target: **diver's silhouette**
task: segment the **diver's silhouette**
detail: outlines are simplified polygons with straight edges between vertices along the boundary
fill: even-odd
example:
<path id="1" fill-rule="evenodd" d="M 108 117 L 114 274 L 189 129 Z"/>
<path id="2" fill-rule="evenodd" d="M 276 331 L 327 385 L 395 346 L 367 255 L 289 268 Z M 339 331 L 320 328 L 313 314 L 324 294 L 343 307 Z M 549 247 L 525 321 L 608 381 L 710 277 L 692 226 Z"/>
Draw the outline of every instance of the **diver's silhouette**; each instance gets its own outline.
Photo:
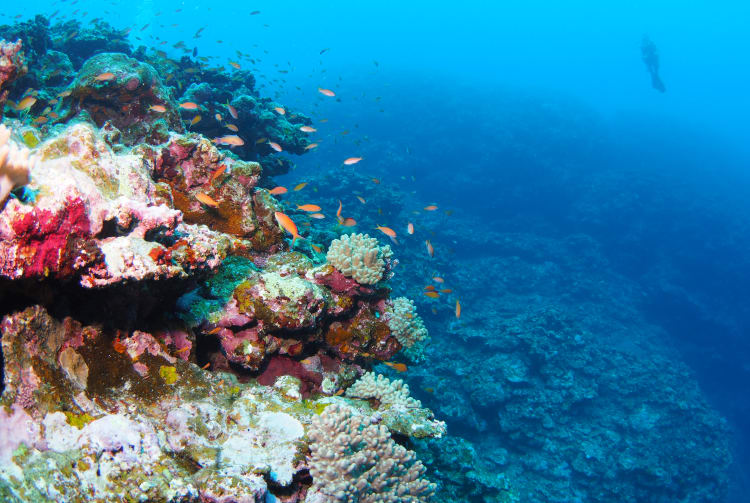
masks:
<path id="1" fill-rule="evenodd" d="M 644 36 L 641 47 L 642 59 L 646 65 L 647 69 L 651 76 L 652 86 L 655 89 L 663 93 L 666 89 L 659 75 L 659 58 L 657 49 L 654 43 L 646 36 Z"/>

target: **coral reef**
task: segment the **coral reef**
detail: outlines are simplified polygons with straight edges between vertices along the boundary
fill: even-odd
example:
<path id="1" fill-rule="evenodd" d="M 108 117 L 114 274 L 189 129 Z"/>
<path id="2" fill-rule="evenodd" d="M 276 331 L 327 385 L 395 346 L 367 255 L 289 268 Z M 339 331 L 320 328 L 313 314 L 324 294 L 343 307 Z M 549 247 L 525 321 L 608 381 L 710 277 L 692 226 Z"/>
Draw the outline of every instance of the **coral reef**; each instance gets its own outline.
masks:
<path id="1" fill-rule="evenodd" d="M 10 141 L 11 131 L 0 123 L 0 211 L 4 207 L 6 200 L 12 190 L 28 183 L 30 178 L 29 173 L 34 163 L 34 159 L 30 157 L 30 151 L 25 148 L 20 148 L 14 143 Z"/>
<path id="2" fill-rule="evenodd" d="M 339 502 L 388 503 L 417 503 L 429 501 L 437 487 L 423 479 L 425 470 L 414 454 L 391 440 L 386 427 L 373 424 L 370 419 L 355 414 L 343 407 L 333 405 L 326 408 L 321 415 L 313 418 L 309 434 L 312 441 L 311 449 L 310 472 L 315 481 L 306 500 L 309 503 Z"/>
<path id="3" fill-rule="evenodd" d="M 445 422 L 435 421 L 432 412 L 423 408 L 421 402 L 410 396 L 409 387 L 400 380 L 391 381 L 383 375 L 368 372 L 346 390 L 346 396 L 371 401 L 383 420 L 384 425 L 390 430 L 403 435 L 418 438 L 432 437 L 437 439 L 446 433 Z"/>
<path id="4" fill-rule="evenodd" d="M 412 360 L 417 362 L 426 360 L 424 349 L 428 336 L 428 332 L 421 317 L 417 314 L 414 302 L 405 297 L 398 297 L 388 301 L 385 313 L 384 318 L 392 332 L 404 348 L 404 354 Z"/>
<path id="5" fill-rule="evenodd" d="M 350 277 L 359 283 L 365 285 L 373 285 L 380 281 L 389 272 L 392 255 L 392 251 L 388 245 L 380 246 L 378 240 L 365 234 L 344 235 L 337 239 L 333 240 L 327 253 L 327 261 L 345 276 Z"/>
<path id="6" fill-rule="evenodd" d="M 0 119 L 2 119 L 4 107 L 8 96 L 10 86 L 12 82 L 25 74 L 27 70 L 24 61 L 23 53 L 21 52 L 22 44 L 20 40 L 15 43 L 11 43 L 4 40 L 0 36 Z"/>

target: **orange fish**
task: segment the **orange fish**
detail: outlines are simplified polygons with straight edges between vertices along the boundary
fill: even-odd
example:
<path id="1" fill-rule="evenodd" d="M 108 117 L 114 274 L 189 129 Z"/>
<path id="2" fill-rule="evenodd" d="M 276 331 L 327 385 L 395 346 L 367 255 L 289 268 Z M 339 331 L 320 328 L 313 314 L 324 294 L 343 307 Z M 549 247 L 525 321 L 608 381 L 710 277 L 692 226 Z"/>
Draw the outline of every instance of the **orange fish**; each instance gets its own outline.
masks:
<path id="1" fill-rule="evenodd" d="M 241 68 L 240 64 L 237 64 L 239 63 L 233 61 L 229 61 L 229 64 L 234 68 L 238 70 L 242 69 Z"/>
<path id="2" fill-rule="evenodd" d="M 324 219 L 325 217 L 325 215 L 321 213 L 312 213 L 310 216 L 313 218 L 320 219 Z"/>
<path id="3" fill-rule="evenodd" d="M 214 116 L 217 121 L 221 122 L 223 119 L 222 115 L 218 113 L 216 113 L 215 116 Z"/>
<path id="4" fill-rule="evenodd" d="M 364 158 L 361 157 L 351 157 L 344 160 L 343 164 L 346 165 L 351 165 L 355 164 L 359 162 Z"/>
<path id="5" fill-rule="evenodd" d="M 452 289 L 444 288 L 446 289 L 441 289 L 440 292 L 443 293 L 452 293 Z"/>
<path id="6" fill-rule="evenodd" d="M 226 105 L 230 114 L 234 119 L 238 119 L 238 113 L 236 109 L 231 105 L 228 102 Z"/>
<path id="7" fill-rule="evenodd" d="M 229 135 L 231 136 L 226 136 L 214 139 L 214 143 L 222 145 L 241 146 L 245 144 L 244 140 L 239 137 L 234 135 Z"/>
<path id="8" fill-rule="evenodd" d="M 281 107 L 274 107 L 274 110 L 281 115 L 285 115 L 286 113 L 285 109 Z"/>
<path id="9" fill-rule="evenodd" d="M 161 105 L 153 105 L 149 107 L 149 110 L 159 113 L 164 113 L 167 111 L 165 106 Z"/>
<path id="10" fill-rule="evenodd" d="M 115 76 L 112 72 L 106 72 L 96 76 L 94 80 L 99 81 L 107 81 L 112 80 L 116 77 Z"/>
<path id="11" fill-rule="evenodd" d="M 285 193 L 288 191 L 285 187 L 281 186 L 277 186 L 269 191 L 270 194 L 275 195 L 280 195 Z"/>
<path id="12" fill-rule="evenodd" d="M 407 371 L 407 367 L 405 364 L 401 363 L 383 362 L 386 365 L 398 371 L 399 372 L 405 372 Z"/>
<path id="13" fill-rule="evenodd" d="M 456 300 L 455 313 L 457 319 L 460 318 L 461 314 L 461 306 L 459 300 Z"/>
<path id="14" fill-rule="evenodd" d="M 225 124 L 225 128 L 226 127 L 232 131 L 234 132 L 238 132 L 239 130 L 239 129 L 236 125 L 232 124 Z"/>
<path id="15" fill-rule="evenodd" d="M 429 205 L 425 207 L 424 206 L 424 210 L 429 211 L 434 211 L 438 209 L 438 206 L 436 205 Z"/>
<path id="16" fill-rule="evenodd" d="M 318 130 L 309 126 L 302 126 L 298 129 L 300 129 L 300 131 L 308 133 L 316 132 Z"/>
<path id="17" fill-rule="evenodd" d="M 376 184 L 380 184 L 380 180 L 377 178 L 372 178 L 372 182 Z"/>
<path id="18" fill-rule="evenodd" d="M 269 142 L 269 144 L 274 151 L 280 152 L 283 150 L 281 146 L 278 143 L 274 142 Z"/>
<path id="19" fill-rule="evenodd" d="M 424 295 L 431 298 L 439 298 L 440 294 L 438 292 L 434 291 L 428 291 L 424 292 Z"/>
<path id="20" fill-rule="evenodd" d="M 322 249 L 321 247 L 314 244 L 311 244 L 312 249 L 318 253 L 322 253 Z"/>
<path id="21" fill-rule="evenodd" d="M 377 226 L 376 228 L 391 238 L 395 238 L 396 236 L 396 232 L 392 229 L 388 227 L 381 226 Z"/>
<path id="22" fill-rule="evenodd" d="M 432 278 L 435 282 L 440 283 L 444 283 L 444 279 L 441 277 L 436 276 Z"/>
<path id="23" fill-rule="evenodd" d="M 312 143 L 304 147 L 304 150 L 310 150 L 315 148 L 318 147 L 319 144 L 317 143 Z"/>
<path id="24" fill-rule="evenodd" d="M 414 227 L 412 223 L 410 221 L 407 226 L 407 233 L 411 235 L 415 234 L 414 233 Z"/>
<path id="25" fill-rule="evenodd" d="M 33 123 L 39 125 L 44 124 L 48 122 L 48 118 L 43 116 L 41 116 L 34 119 Z"/>
<path id="26" fill-rule="evenodd" d="M 366 200 L 362 197 L 360 196 L 356 196 L 357 198 L 362 204 L 366 204 Z"/>
<path id="27" fill-rule="evenodd" d="M 321 210 L 320 206 L 319 206 L 312 204 L 306 204 L 302 205 L 298 205 L 297 208 L 303 211 L 310 212 L 317 212 Z"/>
<path id="28" fill-rule="evenodd" d="M 328 89 L 318 88 L 318 91 L 322 94 L 326 96 L 332 97 L 336 94 L 332 91 Z"/>
<path id="29" fill-rule="evenodd" d="M 187 110 L 195 110 L 199 109 L 199 105 L 193 102 L 184 102 L 179 105 L 180 108 Z"/>
<path id="30" fill-rule="evenodd" d="M 425 288 L 425 290 L 430 291 L 435 291 L 436 289 L 437 288 L 433 285 L 427 285 Z"/>
<path id="31" fill-rule="evenodd" d="M 190 123 L 191 127 L 192 126 L 196 124 L 201 121 L 202 118 L 201 115 L 197 115 L 195 116 L 194 116 Z"/>
<path id="32" fill-rule="evenodd" d="M 345 218 L 340 224 L 346 227 L 351 227 L 356 225 L 357 223 L 355 219 L 351 218 Z"/>
<path id="33" fill-rule="evenodd" d="M 292 244 L 292 249 L 294 246 L 294 244 L 297 238 L 300 238 L 297 227 L 290 217 L 283 213 L 278 211 L 274 213 L 277 223 L 285 230 L 290 233 L 293 237 Z"/>
<path id="34" fill-rule="evenodd" d="M 431 244 L 429 240 L 426 240 L 425 242 L 427 251 L 430 257 L 433 257 L 434 255 L 434 248 L 432 244 Z"/>
<path id="35" fill-rule="evenodd" d="M 207 332 L 207 334 L 211 335 L 215 335 L 216 334 L 223 329 L 221 326 L 218 326 L 214 328 Z"/>
<path id="36" fill-rule="evenodd" d="M 214 171 L 209 180 L 209 184 L 211 184 L 220 176 L 226 171 L 226 165 L 222 165 Z"/>
<path id="37" fill-rule="evenodd" d="M 303 182 L 295 186 L 293 190 L 296 191 L 302 190 L 307 184 L 309 182 Z"/>
<path id="38" fill-rule="evenodd" d="M 336 213 L 337 219 L 338 219 L 340 223 L 342 220 L 341 214 L 342 210 L 342 203 L 340 199 L 338 209 Z"/>
<path id="39" fill-rule="evenodd" d="M 16 105 L 15 110 L 20 111 L 29 109 L 37 102 L 37 98 L 33 96 L 26 96 Z"/>
<path id="40" fill-rule="evenodd" d="M 201 192 L 197 192 L 195 196 L 196 200 L 205 205 L 215 208 L 219 207 L 219 203 L 209 196 Z"/>

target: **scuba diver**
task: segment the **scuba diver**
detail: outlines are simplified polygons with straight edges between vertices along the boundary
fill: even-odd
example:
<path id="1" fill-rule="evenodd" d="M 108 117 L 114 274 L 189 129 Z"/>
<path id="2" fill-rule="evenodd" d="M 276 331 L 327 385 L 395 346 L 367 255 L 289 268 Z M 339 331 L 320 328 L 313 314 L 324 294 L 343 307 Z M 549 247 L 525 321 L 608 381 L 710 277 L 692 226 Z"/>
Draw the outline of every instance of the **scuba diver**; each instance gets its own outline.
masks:
<path id="1" fill-rule="evenodd" d="M 655 89 L 663 93 L 667 90 L 666 89 L 659 75 L 659 58 L 657 49 L 654 43 L 650 40 L 648 36 L 644 36 L 641 47 L 642 59 L 646 65 L 647 69 L 651 76 L 652 86 Z"/>

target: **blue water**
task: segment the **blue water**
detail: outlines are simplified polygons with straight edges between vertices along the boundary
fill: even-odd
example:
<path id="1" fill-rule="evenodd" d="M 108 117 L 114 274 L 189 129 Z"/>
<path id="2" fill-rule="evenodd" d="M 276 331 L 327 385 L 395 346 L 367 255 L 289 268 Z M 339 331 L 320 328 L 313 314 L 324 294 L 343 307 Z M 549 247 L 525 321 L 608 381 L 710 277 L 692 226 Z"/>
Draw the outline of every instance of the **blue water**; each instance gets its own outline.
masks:
<path id="1" fill-rule="evenodd" d="M 750 2 L 593 2 L 589 1 L 465 2 L 227 2 L 117 1 L 106 3 L 82 1 L 74 2 L 31 1 L 4 7 L 0 23 L 60 10 L 56 20 L 102 17 L 118 28 L 132 27 L 131 43 L 162 47 L 173 56 L 171 45 L 180 40 L 223 65 L 236 58 L 236 49 L 254 56 L 261 93 L 313 118 L 320 148 L 295 159 L 297 169 L 275 181 L 288 186 L 304 180 L 316 181 L 322 197 L 339 198 L 336 177 L 376 177 L 382 183 L 366 185 L 365 199 L 377 198 L 394 222 L 349 198 L 350 215 L 373 224 L 391 225 L 404 235 L 406 220 L 415 220 L 419 235 L 396 248 L 401 260 L 395 289 L 416 298 L 433 337 L 432 360 L 412 370 L 414 388 L 435 388 L 419 397 L 439 414 L 464 386 L 461 367 L 491 373 L 496 369 L 469 363 L 504 351 L 486 343 L 490 353 L 471 354 L 472 337 L 504 326 L 500 320 L 519 313 L 521 298 L 529 305 L 556 301 L 572 316 L 575 306 L 622 306 L 623 319 L 601 314 L 599 326 L 587 311 L 585 329 L 604 347 L 627 346 L 633 332 L 674 361 L 685 363 L 708 403 L 728 422 L 732 454 L 729 501 L 740 502 L 750 486 L 750 406 L 746 387 L 750 379 L 750 280 L 748 204 L 750 144 L 746 117 L 750 116 Z M 451 431 L 482 449 L 482 436 L 498 433 L 498 403 L 481 408 L 476 400 L 449 420 Z M 665 94 L 653 89 L 640 52 L 644 34 L 658 46 Z M 442 304 L 423 300 L 420 291 L 434 273 L 448 278 L 455 295 Z M 460 297 L 466 314 L 457 322 L 451 312 L 455 297 Z M 536 467 L 539 472 L 564 478 L 569 468 Z M 354 155 L 365 158 L 355 168 L 341 168 L 341 160 Z M 424 239 L 430 239 L 438 252 L 433 262 L 424 253 Z M 441 209 L 434 213 L 410 213 L 434 202 Z M 334 89 L 336 99 L 321 96 L 317 87 Z M 640 347 L 639 360 L 648 360 L 651 349 Z M 437 363 L 454 360 L 455 373 Z M 514 464 L 498 462 L 497 471 L 512 469 Z M 519 446 L 500 434 L 498 442 Z"/>

